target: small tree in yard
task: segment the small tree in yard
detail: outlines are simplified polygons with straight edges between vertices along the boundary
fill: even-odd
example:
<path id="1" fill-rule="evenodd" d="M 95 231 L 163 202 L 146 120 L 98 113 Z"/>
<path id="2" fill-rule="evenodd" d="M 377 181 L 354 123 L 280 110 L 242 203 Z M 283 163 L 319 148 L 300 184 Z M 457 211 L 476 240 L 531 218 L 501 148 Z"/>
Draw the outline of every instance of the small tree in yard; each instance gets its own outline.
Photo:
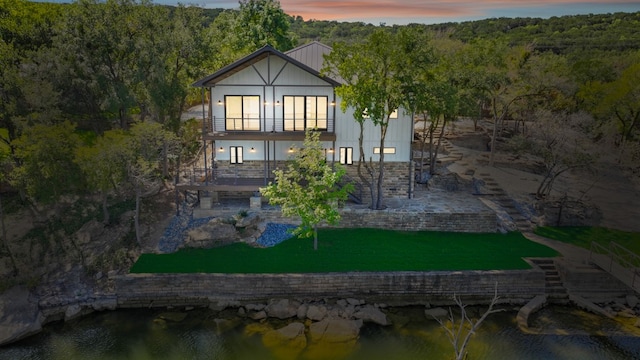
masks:
<path id="1" fill-rule="evenodd" d="M 288 163 L 286 170 L 274 170 L 275 181 L 264 188 L 260 189 L 261 194 L 269 199 L 269 203 L 273 205 L 280 205 L 283 216 L 287 217 L 300 216 L 301 224 L 293 230 L 294 234 L 301 238 L 313 235 L 314 241 L 314 250 L 317 250 L 317 227 L 323 221 L 331 225 L 337 224 L 341 218 L 337 208 L 340 201 L 346 201 L 350 185 L 342 187 L 338 185 L 345 171 L 339 164 L 335 164 L 335 168 L 327 164 L 325 154 L 319 139 L 320 132 L 307 129 L 303 146 Z"/>

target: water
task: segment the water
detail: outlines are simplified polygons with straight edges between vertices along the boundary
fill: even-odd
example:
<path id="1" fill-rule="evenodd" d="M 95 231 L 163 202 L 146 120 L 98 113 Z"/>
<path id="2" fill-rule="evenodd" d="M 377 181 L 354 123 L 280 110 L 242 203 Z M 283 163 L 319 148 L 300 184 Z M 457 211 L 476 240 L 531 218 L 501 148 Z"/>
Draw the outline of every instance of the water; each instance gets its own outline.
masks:
<path id="1" fill-rule="evenodd" d="M 268 348 L 263 344 L 261 332 L 269 326 L 277 328 L 284 326 L 284 322 L 268 324 L 242 320 L 232 330 L 220 331 L 215 321 L 216 314 L 207 310 L 193 310 L 180 322 L 159 320 L 160 310 L 121 310 L 96 314 L 68 323 L 57 323 L 46 326 L 41 334 L 0 349 L 0 359 L 86 360 L 207 359 L 235 360 L 308 359 L 384 360 L 453 359 L 452 347 L 443 331 L 434 320 L 426 320 L 420 308 L 394 309 L 389 316 L 396 325 L 387 327 L 364 325 L 357 342 L 315 346 L 308 345 L 305 350 L 286 348 Z M 549 306 L 533 316 L 529 324 L 540 329 L 535 334 L 525 334 L 518 330 L 515 320 L 515 312 L 504 312 L 491 315 L 482 325 L 479 332 L 470 341 L 468 359 L 581 359 L 640 359 L 640 331 L 631 324 L 609 320 L 571 308 Z"/>

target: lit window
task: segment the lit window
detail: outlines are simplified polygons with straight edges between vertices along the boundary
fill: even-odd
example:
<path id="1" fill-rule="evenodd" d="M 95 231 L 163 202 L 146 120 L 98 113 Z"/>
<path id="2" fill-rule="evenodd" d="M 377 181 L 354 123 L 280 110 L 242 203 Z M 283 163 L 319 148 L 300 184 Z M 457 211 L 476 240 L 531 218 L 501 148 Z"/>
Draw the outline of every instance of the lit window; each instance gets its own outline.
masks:
<path id="1" fill-rule="evenodd" d="M 230 163 L 233 164 L 242 164 L 243 162 L 243 147 L 241 146 L 230 146 Z"/>
<path id="2" fill-rule="evenodd" d="M 327 130 L 328 108 L 328 97 L 324 96 L 284 96 L 284 104 L 283 108 L 284 114 L 284 131 L 303 131 L 309 128 L 323 130 Z"/>
<path id="3" fill-rule="evenodd" d="M 340 163 L 344 165 L 352 165 L 353 163 L 353 148 L 351 147 L 341 147 L 339 153 L 340 159 Z"/>
<path id="4" fill-rule="evenodd" d="M 385 147 L 384 150 L 384 154 L 395 154 L 396 152 L 396 148 L 394 147 Z M 374 147 L 373 151 L 375 155 L 376 154 L 380 154 L 380 147 Z"/>
<path id="5" fill-rule="evenodd" d="M 241 131 L 245 130 L 260 131 L 260 96 L 225 96 L 225 105 L 226 131 Z"/>

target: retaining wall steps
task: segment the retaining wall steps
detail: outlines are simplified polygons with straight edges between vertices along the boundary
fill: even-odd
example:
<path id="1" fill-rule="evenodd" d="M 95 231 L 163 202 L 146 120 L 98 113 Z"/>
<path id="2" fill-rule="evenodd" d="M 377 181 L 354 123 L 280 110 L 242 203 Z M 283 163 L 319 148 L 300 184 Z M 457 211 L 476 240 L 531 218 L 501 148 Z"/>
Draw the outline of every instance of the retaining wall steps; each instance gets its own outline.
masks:
<path id="1" fill-rule="evenodd" d="M 550 301 L 564 303 L 568 302 L 569 298 L 568 293 L 563 283 L 558 270 L 553 259 L 547 258 L 540 258 L 536 259 L 532 259 L 532 262 L 545 272 L 545 293 Z"/>

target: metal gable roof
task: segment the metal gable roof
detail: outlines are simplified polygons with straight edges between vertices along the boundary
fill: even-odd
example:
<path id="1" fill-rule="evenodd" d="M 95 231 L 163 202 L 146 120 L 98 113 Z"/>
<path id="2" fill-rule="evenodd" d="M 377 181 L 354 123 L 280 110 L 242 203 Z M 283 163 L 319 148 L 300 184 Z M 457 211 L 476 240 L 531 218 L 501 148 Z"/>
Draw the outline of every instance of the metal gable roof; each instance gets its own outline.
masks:
<path id="1" fill-rule="evenodd" d="M 339 82 L 331 78 L 320 74 L 319 70 L 302 62 L 294 57 L 289 56 L 279 51 L 268 45 L 267 45 L 249 55 L 238 60 L 231 64 L 224 67 L 212 74 L 193 83 L 193 87 L 205 87 L 213 85 L 222 80 L 229 77 L 238 72 L 272 55 L 276 56 L 286 61 L 335 86 L 341 85 Z M 293 52 L 301 48 L 297 48 L 290 51 Z"/>

